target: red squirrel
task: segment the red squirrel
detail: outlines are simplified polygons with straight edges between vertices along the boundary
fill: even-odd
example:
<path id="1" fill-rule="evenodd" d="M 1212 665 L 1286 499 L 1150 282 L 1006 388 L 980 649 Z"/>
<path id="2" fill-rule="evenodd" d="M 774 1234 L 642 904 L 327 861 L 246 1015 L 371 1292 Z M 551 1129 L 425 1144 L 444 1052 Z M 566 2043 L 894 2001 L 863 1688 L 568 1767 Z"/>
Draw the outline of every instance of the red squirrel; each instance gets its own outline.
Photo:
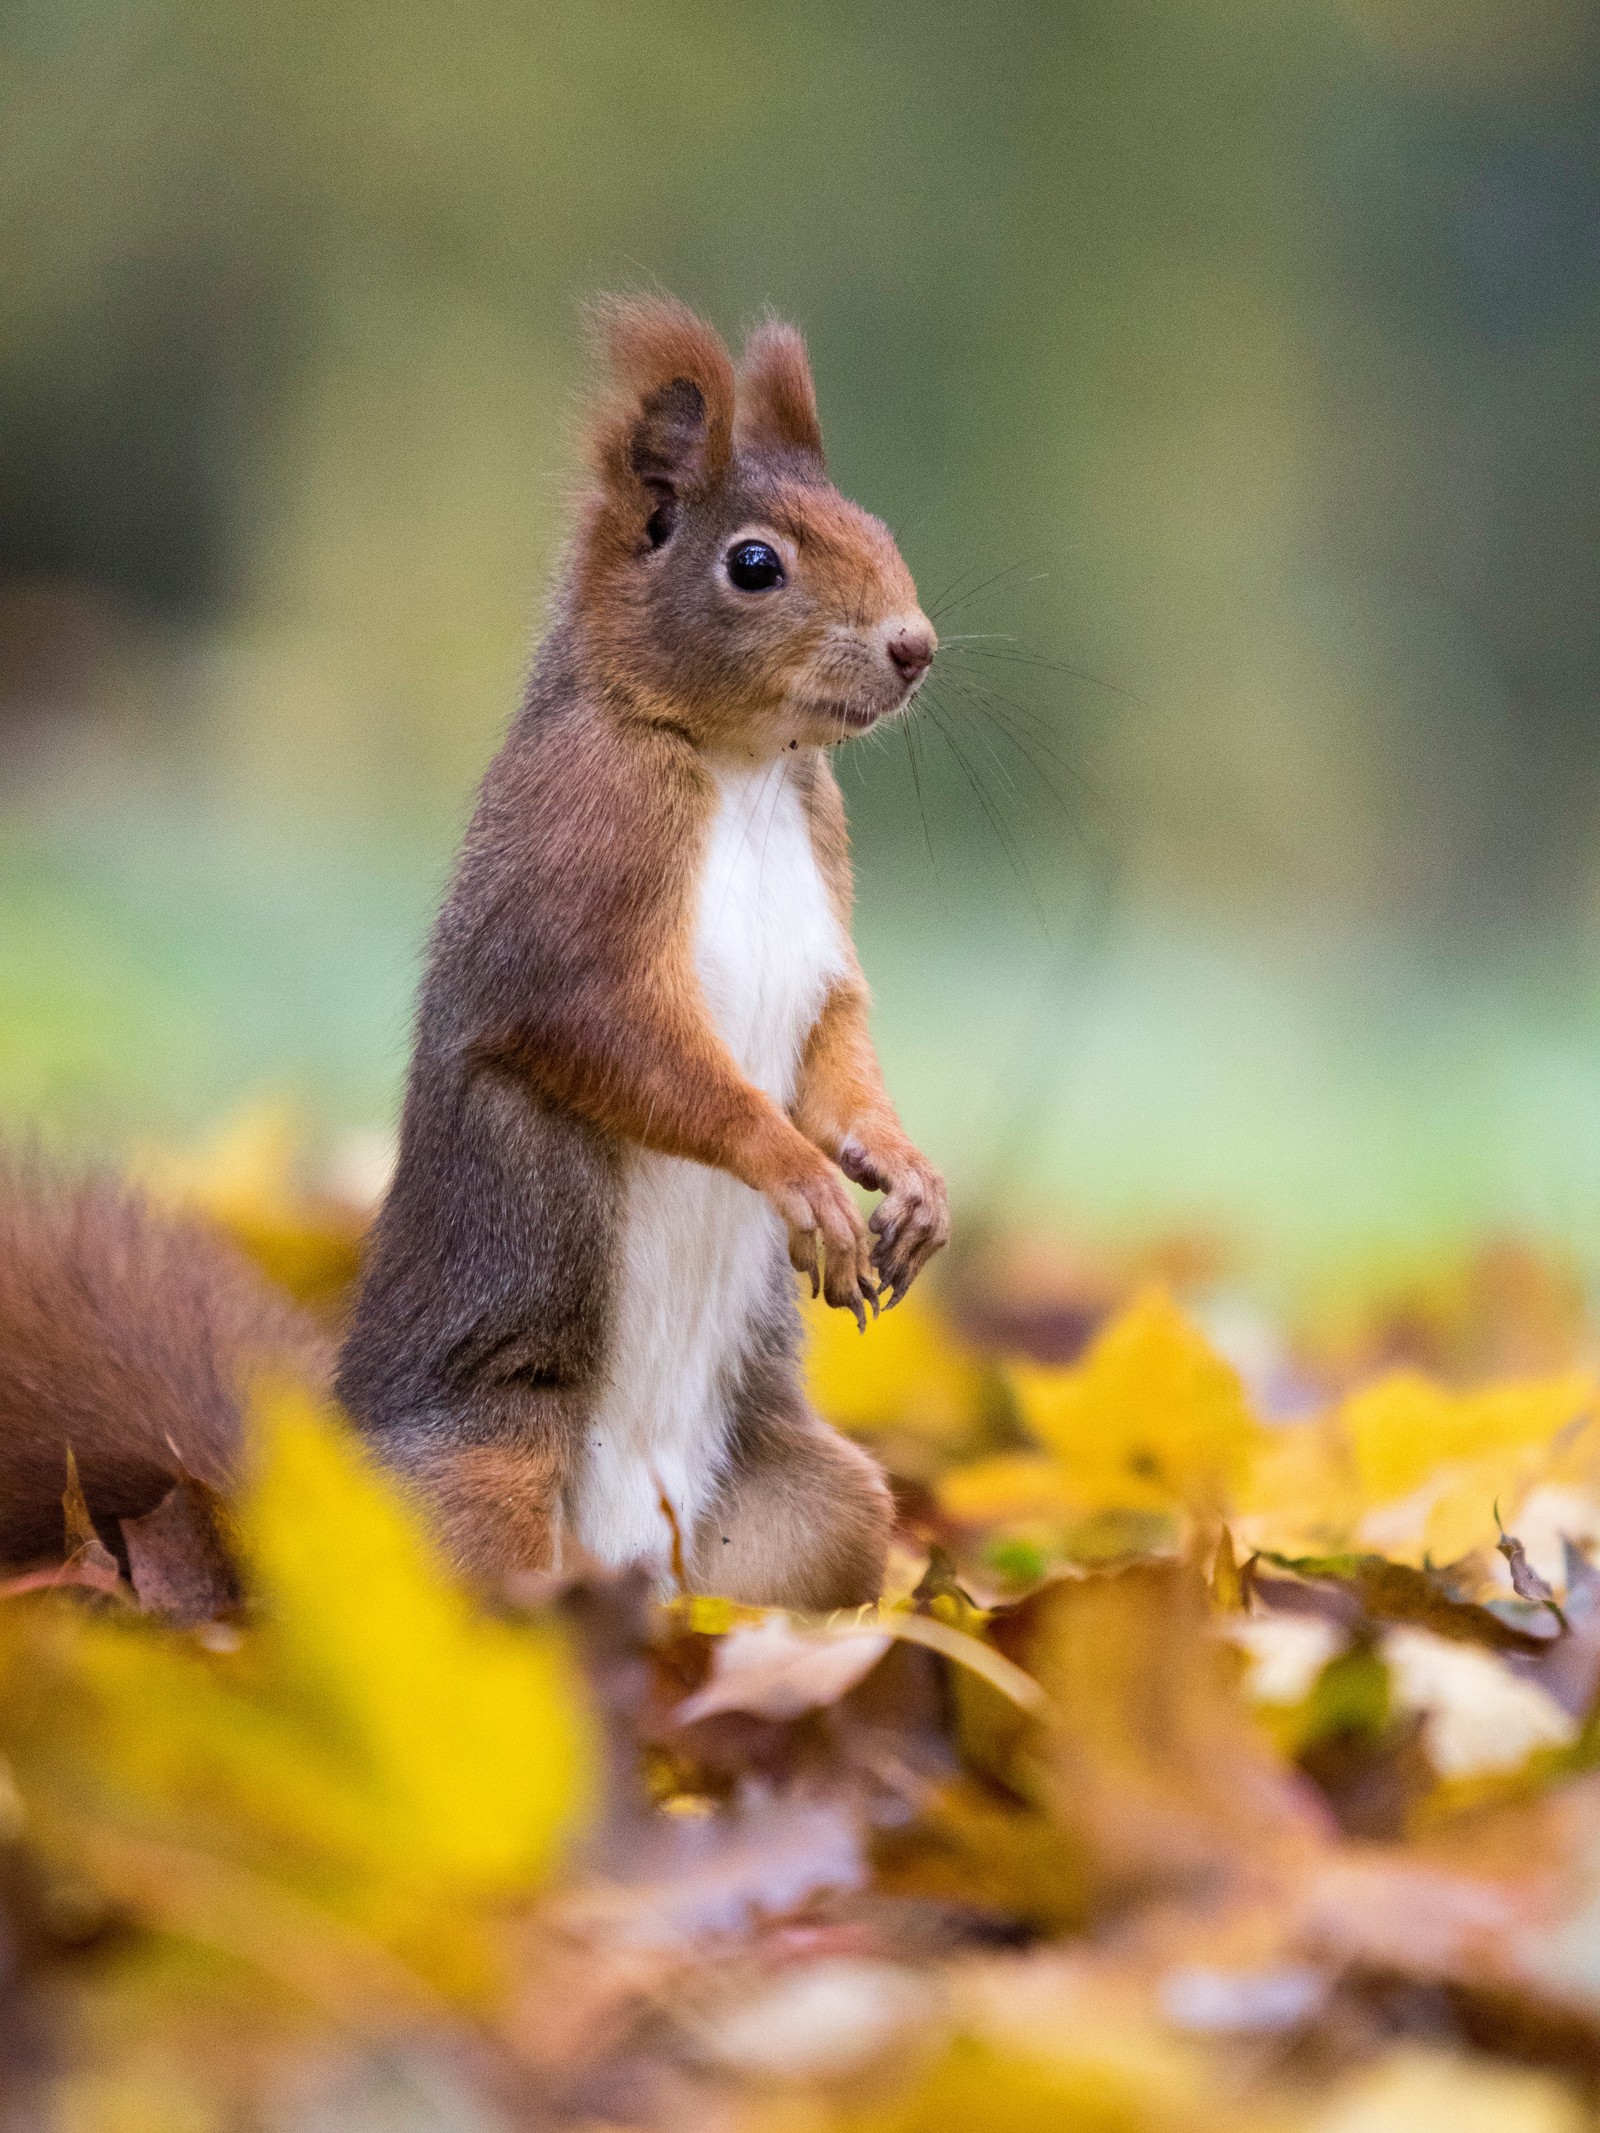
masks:
<path id="1" fill-rule="evenodd" d="M 522 708 L 489 771 L 427 956 L 394 1181 L 373 1228 L 335 1383 L 341 1402 L 379 1455 L 412 1483 L 459 1568 L 484 1577 L 576 1559 L 648 1564 L 665 1587 L 679 1549 L 690 1586 L 757 1603 L 828 1609 L 875 1599 L 893 1519 L 877 1466 L 810 1411 L 802 1388 L 795 1274 L 857 1319 L 900 1296 L 949 1234 L 945 1185 L 898 1123 L 867 1031 L 868 994 L 850 937 L 851 880 L 844 810 L 826 751 L 907 709 L 937 645 L 891 532 L 830 484 L 803 339 L 776 320 L 754 330 L 736 367 L 717 333 L 676 301 L 608 299 L 595 314 L 608 376 L 589 413 L 587 468 L 570 555 Z M 31 1428 L 0 1368 L 0 1423 L 9 1436 Z M 244 1331 L 220 1344 L 241 1359 L 275 1343 Z M 884 1196 L 864 1221 L 846 1179 Z"/>

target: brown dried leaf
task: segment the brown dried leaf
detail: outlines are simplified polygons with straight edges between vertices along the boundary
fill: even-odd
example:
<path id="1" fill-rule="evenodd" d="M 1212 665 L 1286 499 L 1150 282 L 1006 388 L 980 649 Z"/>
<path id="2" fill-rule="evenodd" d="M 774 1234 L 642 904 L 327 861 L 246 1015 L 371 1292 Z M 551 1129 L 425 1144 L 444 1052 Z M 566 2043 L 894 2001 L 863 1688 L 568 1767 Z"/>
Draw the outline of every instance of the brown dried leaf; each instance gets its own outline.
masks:
<path id="1" fill-rule="evenodd" d="M 699 1938 L 743 1936 L 765 1922 L 795 1914 L 825 1893 L 860 1890 L 868 1878 L 858 1803 L 844 1795 L 816 1796 L 792 1789 L 779 1795 L 751 1784 L 724 1809 L 658 1817 L 608 1846 L 603 1873 L 573 1895 L 565 1913 L 585 1934 L 632 1946 L 691 1946 Z"/>
<path id="2" fill-rule="evenodd" d="M 1246 1597 L 1230 1529 L 1224 1524 L 1220 1531 L 1212 1567 L 1211 1588 L 1214 1605 L 1222 1612 L 1240 1612 L 1246 1605 Z"/>
<path id="3" fill-rule="evenodd" d="M 1549 1583 L 1529 1563 L 1523 1541 L 1501 1530 L 1496 1543 L 1497 1549 L 1507 1562 L 1514 1591 L 1520 1598 L 1547 1606 L 1564 1632 L 1567 1627 L 1566 1618 Z"/>
<path id="4" fill-rule="evenodd" d="M 236 1573 L 223 1539 L 225 1512 L 215 1493 L 196 1480 L 184 1476 L 152 1511 L 141 1517 L 120 1521 L 133 1584 L 141 1606 L 184 1627 L 210 1621 L 237 1606 L 240 1595 Z"/>
<path id="5" fill-rule="evenodd" d="M 1050 1935 L 1080 1929 L 1087 1920 L 1093 1869 L 1080 1841 L 1042 1811 L 1008 1802 L 972 1780 L 962 1779 L 932 1795 L 914 1822 L 880 1831 L 873 1843 L 873 1861 L 879 1888 L 895 1896 L 990 1912 Z"/>
<path id="6" fill-rule="evenodd" d="M 1545 1688 L 1570 1715 L 1584 1720 L 1593 1708 L 1600 1683 L 1600 1575 L 1586 1557 L 1569 1543 L 1565 1544 L 1565 1598 L 1559 1614 L 1566 1634 L 1549 1642 L 1542 1653 L 1532 1656 L 1508 1655 L 1506 1662 L 1512 1672 Z"/>
<path id="7" fill-rule="evenodd" d="M 69 1559 L 84 1548 L 98 1543 L 98 1535 L 92 1521 L 81 1485 L 75 1453 L 70 1444 L 66 1450 L 66 1486 L 62 1499 L 65 1535 L 64 1553 Z"/>
<path id="8" fill-rule="evenodd" d="M 63 1495 L 65 1568 L 74 1574 L 69 1581 L 109 1593 L 117 1592 L 121 1585 L 121 1573 L 115 1558 L 102 1542 L 94 1525 L 81 1484 L 74 1451 L 69 1445 L 66 1452 L 67 1485 Z"/>
<path id="9" fill-rule="evenodd" d="M 1325 1840 L 1326 1828 L 1299 1784 L 1276 1761 L 1239 1697 L 1237 1657 L 1214 1636 L 1206 1584 L 1195 1566 L 1166 1561 L 1059 1583 L 1036 1610 L 1030 1666 L 1063 1718 L 1046 1737 L 1039 1774 L 1040 1792 L 1064 1827 L 1080 1832 L 1096 1861 L 1097 1878 L 1106 1893 L 1256 1872 Z"/>
<path id="10" fill-rule="evenodd" d="M 1351 1597 L 1370 1620 L 1422 1627 L 1450 1640 L 1480 1645 L 1498 1652 L 1535 1654 L 1549 1650 L 1551 1639 L 1515 1627 L 1486 1607 L 1454 1598 L 1434 1573 L 1375 1555 L 1353 1554 L 1291 1558 L 1265 1552 L 1262 1559 L 1315 1584 L 1323 1584 Z"/>

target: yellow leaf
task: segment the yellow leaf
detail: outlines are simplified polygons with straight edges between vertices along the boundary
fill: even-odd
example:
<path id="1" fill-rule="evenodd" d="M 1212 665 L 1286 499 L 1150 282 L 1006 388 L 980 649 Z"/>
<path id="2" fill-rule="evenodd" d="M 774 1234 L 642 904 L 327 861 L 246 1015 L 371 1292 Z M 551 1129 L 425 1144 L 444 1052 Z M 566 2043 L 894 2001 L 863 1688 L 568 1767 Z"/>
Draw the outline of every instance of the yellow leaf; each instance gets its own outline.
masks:
<path id="1" fill-rule="evenodd" d="M 1505 1518 L 1513 1517 L 1544 1468 L 1543 1448 L 1530 1447 L 1517 1451 L 1506 1451 L 1441 1473 L 1439 1488 L 1434 1492 L 1422 1527 L 1420 1558 L 1440 1564 L 1456 1563 L 1471 1553 L 1490 1557 Z M 1394 1552 L 1401 1556 L 1409 1552 L 1399 1547 Z"/>
<path id="2" fill-rule="evenodd" d="M 1220 1613 L 1234 1613 L 1246 1610 L 1247 1603 L 1231 1533 L 1225 1525 L 1220 1533 L 1211 1571 L 1211 1587 L 1213 1603 Z"/>
<path id="3" fill-rule="evenodd" d="M 239 1516 L 259 1619 L 230 1649 L 211 1650 L 148 1619 L 59 1612 L 40 1617 L 37 1646 L 9 1653 L 5 1723 L 31 1801 L 44 1793 L 60 1847 L 106 1861 L 140 1846 L 177 1847 L 294 1891 L 390 1947 L 448 1991 L 477 1993 L 487 1976 L 471 1909 L 533 1887 L 548 1872 L 589 1798 L 594 1757 L 589 1717 L 563 1646 L 548 1626 L 484 1619 L 444 1574 L 413 1513 L 340 1425 L 299 1395 L 273 1399 L 258 1419 L 259 1463 Z"/>
<path id="4" fill-rule="evenodd" d="M 491 1890 L 520 1886 L 544 1871 L 571 1819 L 587 1774 L 588 1741 L 574 1682 L 561 1648 L 548 1633 L 484 1619 L 449 1580 L 414 1515 L 343 1430 L 302 1396 L 284 1395 L 266 1413 L 264 1457 L 241 1511 L 242 1537 L 264 1595 L 263 1658 L 344 1743 L 412 1866 L 460 1887 Z"/>
<path id="5" fill-rule="evenodd" d="M 242 1103 L 190 1150 L 144 1149 L 137 1157 L 138 1174 L 159 1195 L 201 1207 L 225 1225 L 237 1217 L 262 1221 L 292 1220 L 302 1199 L 295 1182 L 303 1145 L 303 1126 L 294 1106 L 278 1096 L 258 1096 Z"/>
<path id="6" fill-rule="evenodd" d="M 738 1627 L 758 1624 L 766 1619 L 767 1610 L 736 1602 L 719 1595 L 689 1594 L 665 1604 L 665 1611 L 690 1633 L 709 1636 L 722 1636 Z"/>
<path id="7" fill-rule="evenodd" d="M 1082 1367 L 1063 1372 L 1025 1364 L 1013 1365 L 1012 1382 L 1026 1426 L 1051 1450 L 1079 1509 L 1220 1509 L 1237 1492 L 1265 1435 L 1249 1412 L 1239 1378 L 1162 1292 L 1151 1292 L 1136 1301 L 1099 1337 Z"/>
<path id="8" fill-rule="evenodd" d="M 1512 1517 L 1530 1488 L 1558 1467 L 1572 1465 L 1575 1447 L 1585 1461 L 1592 1456 L 1593 1381 L 1583 1373 L 1456 1393 L 1413 1371 L 1394 1373 L 1348 1397 L 1333 1425 L 1345 1448 L 1357 1512 L 1351 1535 L 1399 1560 L 1449 1562 L 1493 1549 L 1501 1519 Z"/>
<path id="9" fill-rule="evenodd" d="M 1267 1432 L 1240 1493 L 1237 1537 L 1244 1546 L 1293 1554 L 1330 1552 L 1347 1546 L 1360 1516 L 1362 1503 L 1347 1439 L 1328 1419 L 1282 1425 Z"/>
<path id="10" fill-rule="evenodd" d="M 1549 2074 L 1455 2057 L 1436 2049 L 1408 2045 L 1335 2087 L 1332 2096 L 1301 2122 L 1302 2133 L 1580 2133 L 1591 2121 L 1574 2091 Z"/>
<path id="11" fill-rule="evenodd" d="M 938 1493 L 941 1506 L 960 1523 L 981 1527 L 1020 1523 L 1059 1524 L 1078 1516 L 1082 1500 L 1056 1459 L 1036 1453 L 1001 1453 L 951 1469 L 939 1480 Z"/>
<path id="12" fill-rule="evenodd" d="M 819 1306 L 808 1313 L 807 1373 L 811 1402 L 835 1426 L 851 1434 L 906 1433 L 944 1445 L 958 1442 L 971 1427 L 980 1399 L 981 1381 L 978 1367 L 919 1289 L 901 1304 L 870 1321 L 863 1335 L 846 1313 Z"/>
<path id="13" fill-rule="evenodd" d="M 158 1198 L 197 1209 L 209 1217 L 275 1282 L 304 1301 L 315 1303 L 335 1299 L 353 1280 L 358 1268 L 362 1221 L 352 1207 L 305 1190 L 300 1176 L 305 1155 L 303 1126 L 292 1104 L 268 1095 L 244 1102 L 191 1151 L 147 1150 L 137 1157 L 137 1174 Z"/>
<path id="14" fill-rule="evenodd" d="M 1339 1424 L 1349 1443 L 1362 1500 L 1370 1506 L 1403 1497 L 1434 1479 L 1441 1467 L 1526 1448 L 1543 1449 L 1594 1408 L 1595 1382 L 1585 1373 L 1571 1373 L 1553 1379 L 1499 1385 L 1467 1393 L 1452 1392 L 1414 1371 L 1396 1372 L 1355 1393 L 1340 1409 Z"/>
<path id="15" fill-rule="evenodd" d="M 1105 2033 L 1099 2040 L 1066 2036 L 1037 2051 L 973 2036 L 957 2036 L 907 2093 L 885 2105 L 846 2115 L 839 2121 L 845 2133 L 1190 2133 L 1218 2122 L 1196 2091 L 1196 2068 L 1152 2028 L 1129 2036 Z"/>

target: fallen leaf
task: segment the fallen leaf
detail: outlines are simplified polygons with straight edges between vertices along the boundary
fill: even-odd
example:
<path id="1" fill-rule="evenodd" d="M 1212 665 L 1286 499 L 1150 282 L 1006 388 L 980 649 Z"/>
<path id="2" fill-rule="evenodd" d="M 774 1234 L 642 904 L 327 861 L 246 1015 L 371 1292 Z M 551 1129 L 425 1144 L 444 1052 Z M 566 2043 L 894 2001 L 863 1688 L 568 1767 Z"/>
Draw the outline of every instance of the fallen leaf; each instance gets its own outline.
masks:
<path id="1" fill-rule="evenodd" d="M 1358 1531 L 1364 1543 L 1413 1560 L 1449 1561 L 1495 1543 L 1498 1531 L 1496 1507 L 1510 1514 L 1558 1457 L 1564 1437 L 1593 1416 L 1595 1381 L 1584 1373 L 1455 1393 L 1412 1370 L 1392 1374 L 1351 1394 L 1338 1413 L 1337 1426 L 1349 1445 L 1364 1512 Z"/>
<path id="2" fill-rule="evenodd" d="M 901 2100 L 841 2117 L 839 2133 L 981 2133 L 1140 2133 L 1181 2133 L 1211 2122 L 1195 2104 L 1171 2096 L 1158 2063 L 1130 2063 L 1099 2057 L 1088 2042 L 1078 2057 L 1063 2049 L 1057 2057 L 1004 2050 L 977 2038 L 958 2037 Z"/>
<path id="3" fill-rule="evenodd" d="M 753 1783 L 743 1786 L 730 1804 L 705 1815 L 654 1817 L 645 1846 L 632 1857 L 606 1859 L 606 1876 L 594 1879 L 565 1904 L 566 1913 L 618 1937 L 632 1947 L 689 1945 L 706 1936 L 734 1936 L 752 1931 L 761 1921 L 793 1913 L 823 1893 L 857 1891 L 869 1878 L 859 1812 L 853 1800 L 774 1792 Z"/>
<path id="4" fill-rule="evenodd" d="M 1264 2035 L 1296 2029 L 1321 2010 L 1329 1995 L 1330 1980 L 1323 1971 L 1307 1966 L 1286 1966 L 1262 1970 L 1242 1970 L 1194 1964 L 1172 1968 L 1160 1981 L 1160 2003 L 1168 2021 L 1179 2029 L 1217 2036 Z"/>
<path id="5" fill-rule="evenodd" d="M 1551 2075 L 1459 2059 L 1441 2050 L 1409 2047 L 1390 2054 L 1383 2062 L 1338 2085 L 1333 2095 L 1301 2122 L 1300 2133 L 1582 2133 L 1590 2121 L 1576 2093 Z"/>
<path id="6" fill-rule="evenodd" d="M 939 1788 L 922 1799 L 912 1820 L 879 1831 L 873 1839 L 872 1858 L 878 1885 L 893 1896 L 988 1912 L 1050 1935 L 1080 1929 L 1090 1919 L 1095 1873 L 1082 1838 L 1037 1806 L 1010 1799 L 968 1778 Z"/>
<path id="7" fill-rule="evenodd" d="M 179 1480 L 151 1513 L 120 1521 L 133 1585 L 141 1606 L 182 1626 L 210 1621 L 236 1607 L 241 1596 L 236 1568 L 222 1537 L 225 1514 L 219 1498 L 203 1484 L 188 1477 Z"/>
<path id="8" fill-rule="evenodd" d="M 1220 1531 L 1211 1571 L 1211 1590 L 1213 1602 L 1220 1613 L 1240 1612 L 1247 1604 L 1231 1533 L 1225 1524 Z"/>
<path id="9" fill-rule="evenodd" d="M 1517 1767 L 1538 1751 L 1568 1747 L 1578 1736 L 1578 1724 L 1537 1681 L 1518 1677 L 1490 1652 L 1416 1628 L 1390 1630 L 1382 1644 L 1399 1704 L 1426 1716 L 1429 1757 L 1442 1777 L 1454 1780 Z"/>
<path id="10" fill-rule="evenodd" d="M 806 1710 L 835 1703 L 871 1670 L 890 1647 L 889 1635 L 870 1629 L 837 1634 L 798 1629 L 788 1617 L 775 1614 L 756 1626 L 734 1629 L 720 1639 L 714 1653 L 711 1676 L 706 1685 L 681 1703 L 673 1715 L 676 1723 L 684 1726 L 719 1712 L 738 1711 L 779 1720 L 794 1718 Z"/>
<path id="11" fill-rule="evenodd" d="M 1549 1606 L 1558 1624 L 1565 1627 L 1565 1621 L 1551 1585 L 1533 1567 L 1528 1560 L 1524 1544 L 1514 1536 L 1502 1531 L 1496 1542 L 1497 1550 L 1506 1561 L 1514 1592 L 1521 1598 Z"/>
<path id="12" fill-rule="evenodd" d="M 983 1379 L 979 1364 L 919 1286 L 891 1311 L 881 1312 L 862 1335 L 848 1316 L 819 1305 L 807 1312 L 807 1384 L 812 1403 L 835 1426 L 851 1434 L 874 1436 L 893 1434 L 951 1450 L 970 1438 L 982 1404 Z"/>
<path id="13" fill-rule="evenodd" d="M 1273 1858 L 1321 1840 L 1322 1828 L 1307 1796 L 1276 1762 L 1266 1737 L 1247 1712 L 1240 1691 L 1241 1662 L 1213 1633 L 1208 1591 L 1198 1569 L 1187 1563 L 1156 1563 L 1061 1581 L 1030 1602 L 1027 1665 L 1062 1717 L 1027 1753 L 1028 1784 L 1064 1827 L 1080 1832 L 1106 1894 L 1272 1870 Z"/>
<path id="14" fill-rule="evenodd" d="M 98 1536 L 82 1489 L 74 1451 L 69 1445 L 66 1451 L 66 1487 L 62 1498 L 65 1536 L 63 1582 L 75 1583 L 110 1594 L 119 1592 L 122 1584 L 119 1564 Z"/>
<path id="15" fill-rule="evenodd" d="M 1061 1528 L 1082 1515 L 1082 1495 L 1058 1460 L 1043 1453 L 1008 1452 L 968 1462 L 952 1469 L 941 1478 L 937 1492 L 941 1506 L 956 1521 L 974 1527 L 1027 1524 Z"/>
<path id="16" fill-rule="evenodd" d="M 248 1911 L 239 1880 L 276 1886 L 283 1900 L 391 1948 L 443 1990 L 470 1998 L 487 1988 L 489 1956 L 474 1905 L 538 1884 L 586 1808 L 593 1751 L 586 1708 L 562 1643 L 546 1626 L 484 1619 L 448 1579 L 410 1510 L 340 1425 L 299 1396 L 280 1396 L 257 1417 L 258 1460 L 240 1507 L 240 1539 L 253 1584 L 253 1626 L 215 1653 L 143 1616 L 58 1615 L 40 1645 L 12 1642 L 7 1657 L 7 1751 L 55 1803 L 53 1843 L 62 1857 L 93 1856 L 139 1909 L 152 1903 L 171 1930 L 207 1941 L 210 1916 Z M 147 1872 L 143 1860 L 193 1857 L 194 1872 Z M 190 1889 L 206 1915 L 185 1909 Z"/>
<path id="17" fill-rule="evenodd" d="M 1586 1373 L 1570 1373 L 1549 1379 L 1497 1385 L 1468 1392 L 1453 1392 L 1416 1371 L 1402 1371 L 1384 1377 L 1352 1394 L 1339 1411 L 1339 1424 L 1351 1445 L 1358 1482 L 1365 1502 L 1374 1505 L 1405 1497 L 1447 1468 L 1491 1454 L 1528 1448 L 1542 1449 L 1594 1406 L 1595 1383 Z"/>
<path id="18" fill-rule="evenodd" d="M 1247 1695 L 1258 1704 L 1288 1707 L 1299 1703 L 1309 1694 L 1315 1679 L 1340 1647 L 1343 1638 L 1337 1626 L 1319 1615 L 1267 1614 L 1232 1616 L 1220 1625 L 1221 1633 L 1247 1654 L 1250 1664 L 1246 1684 Z"/>
<path id="19" fill-rule="evenodd" d="M 1327 1553 L 1347 1546 L 1364 1508 L 1351 1449 L 1332 1416 L 1274 1426 L 1261 1443 L 1239 1490 L 1235 1537 L 1247 1549 L 1270 1549 L 1288 1553 Z"/>
<path id="20" fill-rule="evenodd" d="M 889 1637 L 933 1650 L 984 1682 L 1018 1710 L 1036 1719 L 1051 1715 L 1050 1698 L 1033 1677 L 982 1639 L 962 1631 L 936 1617 L 902 1613 L 885 1614 L 874 1617 Z"/>
<path id="21" fill-rule="evenodd" d="M 1221 1510 L 1233 1499 L 1263 1441 L 1263 1431 L 1248 1409 L 1240 1379 L 1162 1292 L 1153 1290 L 1135 1302 L 1095 1340 L 1081 1368 L 1059 1372 L 1023 1364 L 1012 1366 L 1011 1381 L 1025 1425 L 1051 1452 L 1078 1509 Z"/>
<path id="22" fill-rule="evenodd" d="M 1600 1682 L 1600 1575 L 1588 1558 L 1567 1544 L 1562 1544 L 1565 1568 L 1562 1618 L 1565 1634 L 1534 1655 L 1507 1654 L 1506 1665 L 1522 1678 L 1534 1680 L 1571 1715 L 1582 1720 L 1592 1712 Z"/>
<path id="23" fill-rule="evenodd" d="M 139 1180 L 158 1198 L 199 1210 L 224 1231 L 277 1284 L 308 1304 L 333 1304 L 348 1290 L 358 1271 L 364 1216 L 346 1201 L 306 1188 L 304 1124 L 293 1104 L 271 1095 L 247 1100 L 190 1151 L 144 1148 L 134 1159 Z"/>
<path id="24" fill-rule="evenodd" d="M 692 2032 L 695 2051 L 731 2071 L 769 2081 L 831 2080 L 860 2070 L 930 2023 L 937 2014 L 940 1996 L 933 1979 L 901 1966 L 859 1959 L 833 1958 L 796 1965 L 747 1994 L 698 2017 Z"/>
<path id="25" fill-rule="evenodd" d="M 1288 1557 L 1266 1552 L 1261 1559 L 1294 1573 L 1296 1577 L 1347 1594 L 1370 1620 L 1428 1628 L 1440 1636 L 1502 1652 L 1537 1653 L 1547 1648 L 1552 1640 L 1506 1622 L 1489 1608 L 1455 1598 L 1434 1573 L 1372 1554 L 1345 1554 L 1321 1557 Z"/>

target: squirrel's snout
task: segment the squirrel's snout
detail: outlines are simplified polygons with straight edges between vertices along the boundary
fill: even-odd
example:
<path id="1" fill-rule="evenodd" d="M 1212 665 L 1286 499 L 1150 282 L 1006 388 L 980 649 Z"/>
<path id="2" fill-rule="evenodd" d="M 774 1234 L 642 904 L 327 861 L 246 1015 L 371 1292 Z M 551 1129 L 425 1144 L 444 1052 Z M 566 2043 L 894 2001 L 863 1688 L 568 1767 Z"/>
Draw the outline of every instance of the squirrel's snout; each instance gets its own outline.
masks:
<path id="1" fill-rule="evenodd" d="M 931 624 L 919 616 L 914 619 L 901 618 L 889 623 L 886 632 L 886 646 L 889 659 L 907 688 L 920 680 L 932 663 L 937 643 Z"/>

